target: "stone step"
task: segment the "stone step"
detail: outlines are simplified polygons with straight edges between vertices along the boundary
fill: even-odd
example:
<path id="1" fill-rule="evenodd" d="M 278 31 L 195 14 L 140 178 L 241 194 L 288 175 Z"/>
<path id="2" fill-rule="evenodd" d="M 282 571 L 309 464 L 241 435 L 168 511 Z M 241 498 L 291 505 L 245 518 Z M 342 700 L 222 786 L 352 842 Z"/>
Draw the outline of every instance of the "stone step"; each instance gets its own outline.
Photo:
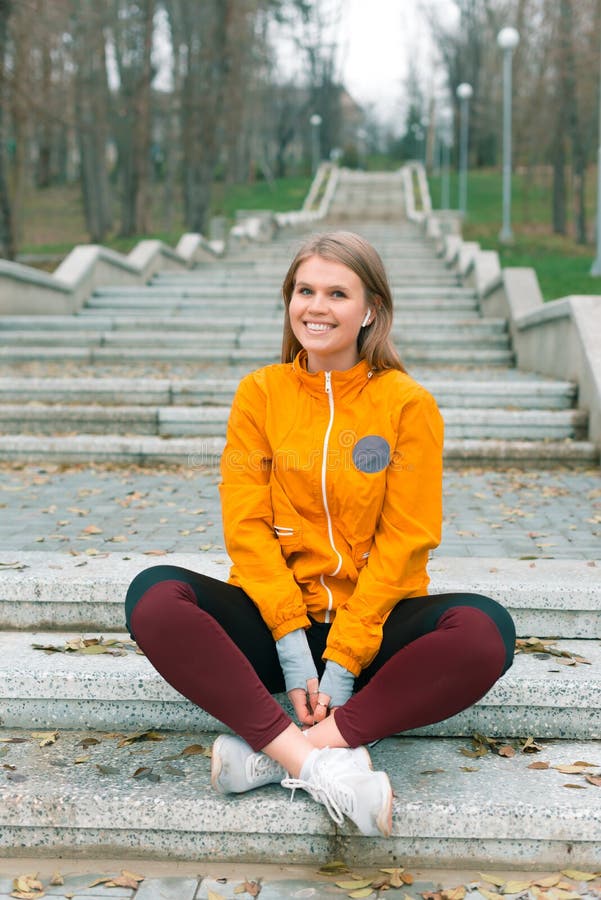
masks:
<path id="1" fill-rule="evenodd" d="M 53 434 L 79 432 L 90 434 L 133 434 L 160 435 L 164 437 L 211 436 L 225 435 L 230 406 L 208 406 L 194 407 L 173 405 L 156 408 L 146 406 L 56 405 L 39 405 L 34 403 L 25 405 L 0 405 L 0 434 Z M 522 410 L 442 408 L 446 438 L 543 440 L 550 439 L 581 438 L 586 436 L 588 416 L 585 410 Z"/>
<path id="2" fill-rule="evenodd" d="M 3 551 L 0 555 L 0 629 L 37 630 L 91 630 L 116 631 L 124 629 L 123 601 L 128 585 L 136 574 L 156 562 L 182 566 L 222 580 L 227 578 L 230 562 L 226 554 L 213 552 L 172 554 L 156 560 L 146 554 L 110 552 L 94 555 L 39 551 L 15 552 Z M 486 558 L 458 558 L 435 555 L 428 565 L 431 593 L 457 592 L 465 590 L 490 596 L 507 607 L 514 619 L 519 636 L 527 637 L 601 640 L 601 555 L 600 560 L 556 559 L 521 560 Z"/>
<path id="3" fill-rule="evenodd" d="M 1 631 L 0 636 L 0 697 L 3 727 L 40 730 L 91 728 L 110 731 L 152 728 L 219 730 L 218 722 L 179 694 L 160 676 L 145 657 L 135 652 L 135 645 L 126 644 L 123 655 L 96 653 L 89 655 L 61 651 L 68 643 L 81 638 L 81 632 Z M 556 657 L 544 655 L 544 660 L 526 652 L 518 654 L 511 668 L 478 703 L 469 709 L 439 723 L 418 729 L 413 733 L 447 737 L 468 736 L 475 732 L 492 736 L 517 737 L 532 735 L 540 738 L 601 739 L 601 648 L 597 640 L 557 640 L 554 648 L 587 660 L 587 664 L 561 665 Z M 85 633 L 85 637 L 124 642 L 125 636 L 121 632 Z M 39 646 L 57 648 L 58 651 L 44 651 Z M 285 694 L 279 698 L 286 703 Z"/>
<path id="4" fill-rule="evenodd" d="M 268 315 L 243 316 L 237 315 L 235 321 L 230 317 L 216 319 L 208 310 L 203 310 L 202 314 L 182 317 L 160 315 L 152 316 L 132 316 L 115 309 L 102 316 L 94 314 L 71 316 L 7 316 L 0 319 L 0 334 L 4 334 L 7 341 L 22 342 L 22 336 L 44 333 L 49 342 L 53 336 L 70 333 L 91 333 L 127 330 L 137 332 L 152 331 L 198 333 L 263 333 L 267 330 L 279 329 L 280 334 L 284 319 L 282 311 Z M 495 335 L 508 333 L 506 320 L 499 318 L 485 318 L 447 313 L 416 313 L 409 316 L 401 313 L 395 316 L 393 333 L 401 335 L 409 330 L 427 330 L 433 332 L 432 338 L 439 332 L 451 329 L 474 335 Z"/>
<path id="5" fill-rule="evenodd" d="M 351 866 L 466 867 L 486 872 L 516 867 L 555 872 L 566 867 L 598 872 L 601 868 L 601 811 L 597 790 L 580 775 L 567 776 L 552 768 L 577 760 L 598 762 L 598 743 L 555 741 L 535 754 L 519 753 L 509 760 L 493 753 L 476 760 L 463 757 L 461 751 L 470 747 L 470 741 L 407 737 L 386 739 L 371 750 L 374 767 L 388 771 L 394 793 L 392 837 L 388 839 L 362 837 L 349 822 L 337 828 L 323 808 L 300 789 L 292 802 L 290 792 L 275 784 L 235 798 L 217 794 L 210 788 L 210 760 L 202 754 L 181 755 L 192 744 L 210 749 L 215 733 L 193 732 L 162 734 L 163 740 L 119 746 L 124 737 L 85 730 L 61 733 L 54 744 L 41 748 L 29 731 L 3 731 L 4 737 L 24 742 L 5 744 L 7 765 L 16 766 L 0 780 L 0 854 L 13 857 L 16 849 L 31 856 L 123 858 L 124 846 L 135 856 L 155 859 L 262 863 L 307 864 L 316 869 L 326 861 L 343 857 Z M 533 761 L 546 761 L 551 767 L 546 772 L 529 768 Z M 150 769 L 155 781 L 133 774 L 140 768 Z M 576 783 L 588 789 L 567 791 L 565 783 Z M 92 737 L 98 744 L 81 744 Z"/>
<path id="6" fill-rule="evenodd" d="M 128 436 L 78 434 L 60 437 L 29 435 L 0 435 L 0 460 L 36 463 L 58 462 L 62 464 L 72 463 L 113 462 L 142 465 L 218 465 L 223 448 L 224 438 L 173 438 L 168 440 L 154 436 Z M 599 463 L 599 448 L 590 441 L 560 440 L 447 439 L 445 443 L 444 456 L 448 465 L 463 465 L 468 462 L 488 465 L 514 463 L 550 466 L 566 464 Z"/>
<path id="7" fill-rule="evenodd" d="M 83 307 L 78 314 L 78 318 L 92 316 L 96 318 L 100 315 L 115 317 L 121 316 L 130 317 L 143 311 L 144 315 L 169 317 L 175 314 L 198 318 L 215 318 L 215 304 L 218 303 L 219 319 L 232 317 L 246 319 L 266 317 L 272 318 L 281 317 L 284 310 L 283 303 L 272 298 L 262 303 L 247 303 L 235 298 L 212 298 L 209 302 L 171 293 L 162 297 L 154 293 L 147 298 L 126 297 L 117 302 L 110 298 L 91 298 L 87 306 Z M 404 314 L 440 315 L 464 318 L 478 316 L 478 304 L 475 298 L 459 299 L 417 299 L 406 298 L 395 302 L 395 320 Z"/>
<path id="8" fill-rule="evenodd" d="M 120 363 L 133 366 L 138 362 L 159 361 L 178 363 L 188 362 L 235 365 L 246 362 L 252 368 L 280 361 L 280 342 L 274 342 L 272 349 L 252 346 L 233 348 L 182 346 L 155 347 L 151 346 L 138 347 L 100 346 L 96 347 L 46 346 L 35 344 L 24 346 L 0 347 L 0 363 L 16 363 L 28 361 L 48 362 L 53 361 L 76 360 L 89 364 Z M 421 365 L 510 366 L 514 361 L 513 351 L 506 349 L 475 349 L 459 347 L 433 347 L 427 342 L 423 347 L 399 344 L 403 360 L 406 364 Z"/>
<path id="9" fill-rule="evenodd" d="M 95 347 L 165 347 L 169 348 L 188 347 L 198 348 L 207 347 L 232 349 L 245 346 L 270 349 L 282 347 L 281 326 L 272 323 L 265 328 L 254 326 L 247 328 L 231 328 L 227 331 L 211 331 L 198 326 L 191 330 L 173 330 L 162 329 L 129 331 L 124 329 L 104 331 L 89 330 L 76 332 L 76 338 L 80 346 Z M 392 337 L 401 349 L 405 345 L 412 348 L 423 344 L 433 348 L 439 345 L 446 348 L 470 346 L 479 348 L 507 349 L 509 345 L 509 336 L 506 332 L 476 325 L 451 324 L 434 328 L 412 325 L 394 329 Z M 44 332 L 37 329 L 11 331 L 9 339 L 12 349 L 35 346 L 50 347 L 63 345 L 65 341 L 64 333 Z"/>
<path id="10" fill-rule="evenodd" d="M 226 405 L 231 403 L 239 380 L 230 378 L 207 378 L 194 380 L 117 378 L 0 377 L 0 403 L 27 403 L 33 400 L 43 403 L 69 404 L 88 403 L 119 405 Z M 576 397 L 576 387 L 571 383 L 524 377 L 523 379 L 501 377 L 493 381 L 483 375 L 479 380 L 456 379 L 451 377 L 443 381 L 428 377 L 418 378 L 443 407 L 500 408 L 505 404 L 514 409 L 565 409 L 571 407 Z"/>

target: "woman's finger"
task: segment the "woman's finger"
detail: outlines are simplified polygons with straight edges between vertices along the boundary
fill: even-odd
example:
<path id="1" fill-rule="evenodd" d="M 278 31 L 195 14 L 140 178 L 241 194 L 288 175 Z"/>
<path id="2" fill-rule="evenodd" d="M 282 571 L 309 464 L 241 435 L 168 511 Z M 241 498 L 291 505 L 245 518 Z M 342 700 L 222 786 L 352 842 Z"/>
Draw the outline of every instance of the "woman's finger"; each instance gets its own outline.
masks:
<path id="1" fill-rule="evenodd" d="M 314 717 L 311 710 L 307 707 L 307 697 L 306 692 L 299 688 L 295 688 L 288 692 L 288 696 L 293 706 L 295 714 L 300 724 L 312 725 L 314 721 Z"/>
<path id="2" fill-rule="evenodd" d="M 310 709 L 314 714 L 319 696 L 319 683 L 317 678 L 312 678 L 307 680 L 307 686 L 308 704 Z"/>
<path id="3" fill-rule="evenodd" d="M 328 709 L 331 697 L 319 691 L 317 702 L 314 709 L 314 718 L 316 723 L 324 720 L 328 714 Z"/>

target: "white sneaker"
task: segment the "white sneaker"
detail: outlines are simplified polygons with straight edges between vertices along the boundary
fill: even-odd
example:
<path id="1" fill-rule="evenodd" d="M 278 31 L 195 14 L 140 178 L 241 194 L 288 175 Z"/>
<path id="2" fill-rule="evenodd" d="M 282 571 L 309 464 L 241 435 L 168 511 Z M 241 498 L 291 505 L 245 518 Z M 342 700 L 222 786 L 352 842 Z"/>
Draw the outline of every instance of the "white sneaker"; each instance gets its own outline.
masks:
<path id="1" fill-rule="evenodd" d="M 303 788 L 317 801 L 323 804 L 331 817 L 338 825 L 342 825 L 346 814 L 364 835 L 389 837 L 392 830 L 392 791 L 388 777 L 384 772 L 375 772 L 366 767 L 365 753 L 360 755 L 355 751 L 339 748 L 325 748 L 313 751 L 306 761 L 298 779 L 287 777 L 282 781 L 282 785 L 292 789 Z"/>
<path id="2" fill-rule="evenodd" d="M 224 794 L 245 792 L 272 783 L 280 783 L 287 773 L 282 766 L 262 752 L 255 752 L 241 737 L 223 734 L 218 737 L 212 746 L 211 783 L 216 792 Z"/>

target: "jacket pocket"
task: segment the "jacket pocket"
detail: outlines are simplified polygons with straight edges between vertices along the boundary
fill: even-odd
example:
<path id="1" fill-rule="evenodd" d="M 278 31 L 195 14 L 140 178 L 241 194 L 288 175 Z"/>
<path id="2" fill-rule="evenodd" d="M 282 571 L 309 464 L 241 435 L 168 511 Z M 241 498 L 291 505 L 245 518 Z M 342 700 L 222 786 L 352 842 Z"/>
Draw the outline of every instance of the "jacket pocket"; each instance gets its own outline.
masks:
<path id="1" fill-rule="evenodd" d="M 280 488 L 272 485 L 272 492 L 273 528 L 281 547 L 282 551 L 286 557 L 291 553 L 302 549 L 303 544 L 302 535 L 302 522 L 301 518 Z"/>
<path id="2" fill-rule="evenodd" d="M 352 554 L 353 556 L 353 561 L 357 569 L 360 569 L 367 563 L 373 543 L 373 538 L 369 538 L 358 542 L 354 545 Z"/>

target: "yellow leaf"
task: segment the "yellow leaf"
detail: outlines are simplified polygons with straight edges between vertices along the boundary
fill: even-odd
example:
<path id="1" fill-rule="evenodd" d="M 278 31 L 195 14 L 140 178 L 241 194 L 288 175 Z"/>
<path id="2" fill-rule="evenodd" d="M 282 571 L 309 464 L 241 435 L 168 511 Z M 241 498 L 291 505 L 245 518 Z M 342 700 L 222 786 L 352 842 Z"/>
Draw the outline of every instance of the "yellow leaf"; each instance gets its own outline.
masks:
<path id="1" fill-rule="evenodd" d="M 563 774 L 581 774 L 583 771 L 583 767 L 575 765 L 560 765 L 556 766 L 551 767 Z"/>
<path id="2" fill-rule="evenodd" d="M 371 887 L 366 887 L 368 888 L 364 888 L 350 892 L 348 895 L 349 898 L 352 898 L 352 900 L 362 900 L 373 895 L 375 893 Z"/>
<path id="3" fill-rule="evenodd" d="M 223 895 L 217 893 L 209 889 L 207 893 L 207 900 L 224 900 Z"/>
<path id="4" fill-rule="evenodd" d="M 535 882 L 535 884 L 543 888 L 548 888 L 553 887 L 558 884 L 561 879 L 560 875 L 554 875 L 544 878 L 540 879 Z"/>
<path id="5" fill-rule="evenodd" d="M 492 892 L 480 887 L 478 890 L 480 894 L 486 898 L 486 900 L 502 900 L 502 895 L 498 894 L 499 893 Z"/>
<path id="6" fill-rule="evenodd" d="M 380 871 L 384 873 L 394 875 L 394 874 L 399 873 L 399 874 L 404 871 L 404 867 L 399 867 L 395 868 L 381 868 Z"/>
<path id="7" fill-rule="evenodd" d="M 491 875 L 483 873 L 480 873 L 480 877 L 487 882 L 496 886 L 501 887 L 506 883 L 506 879 L 500 877 L 496 875 Z"/>
<path id="8" fill-rule="evenodd" d="M 362 879 L 358 880 L 336 882 L 336 886 L 344 890 L 350 890 L 364 888 L 372 885 L 372 879 Z"/>
<path id="9" fill-rule="evenodd" d="M 590 881 L 598 878 L 600 873 L 591 873 L 573 869 L 565 869 L 567 870 L 562 870 L 562 874 L 567 877 L 573 880 L 580 881 Z"/>
<path id="10" fill-rule="evenodd" d="M 64 884 L 64 879 L 60 872 L 56 871 L 52 876 L 50 882 L 50 886 L 60 886 Z"/>
<path id="11" fill-rule="evenodd" d="M 505 895 L 510 894 L 518 894 L 522 893 L 530 888 L 531 882 L 508 881 L 503 888 L 503 892 Z"/>
<path id="12" fill-rule="evenodd" d="M 459 886 L 450 890 L 446 890 L 442 892 L 442 896 L 443 900 L 464 900 L 467 892 L 465 886 Z"/>
<path id="13" fill-rule="evenodd" d="M 90 525 L 85 527 L 82 531 L 82 533 L 87 534 L 100 534 L 102 533 L 102 529 L 94 525 Z"/>
<path id="14" fill-rule="evenodd" d="M 122 870 L 121 875 L 139 883 L 145 880 L 145 876 L 137 874 L 127 870 Z"/>
<path id="15" fill-rule="evenodd" d="M 33 738 L 40 741 L 39 746 L 42 747 L 48 746 L 54 744 L 58 738 L 59 734 L 58 730 L 53 732 L 36 732 L 31 734 Z"/>
<path id="16" fill-rule="evenodd" d="M 555 888 L 553 891 L 553 896 L 558 900 L 581 900 L 581 895 L 577 892 L 562 890 Z"/>
<path id="17" fill-rule="evenodd" d="M 598 764 L 588 762 L 584 761 L 575 761 L 572 765 L 580 767 L 591 768 L 601 768 Z"/>
<path id="18" fill-rule="evenodd" d="M 326 875 L 347 873 L 350 871 L 347 865 L 341 861 L 332 861 L 321 866 L 317 873 Z"/>

